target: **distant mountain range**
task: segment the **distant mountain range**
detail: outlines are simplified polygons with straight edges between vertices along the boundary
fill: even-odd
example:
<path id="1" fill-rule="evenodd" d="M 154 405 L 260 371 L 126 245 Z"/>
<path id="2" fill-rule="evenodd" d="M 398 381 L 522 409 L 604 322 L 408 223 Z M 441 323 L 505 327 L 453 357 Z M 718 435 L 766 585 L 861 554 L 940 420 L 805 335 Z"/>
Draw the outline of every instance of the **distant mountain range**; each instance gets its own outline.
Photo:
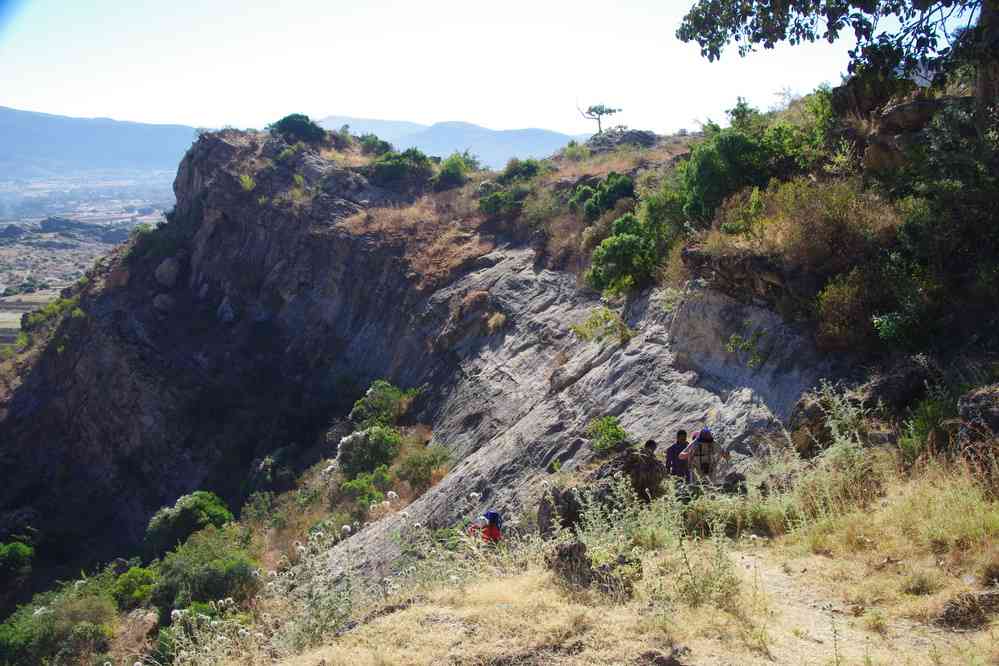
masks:
<path id="1" fill-rule="evenodd" d="M 391 143 L 398 149 L 416 147 L 428 154 L 445 156 L 455 151 L 469 150 L 480 158 L 484 165 L 494 168 L 502 168 L 510 158 L 546 157 L 562 148 L 572 140 L 585 140 L 589 135 L 574 136 L 543 129 L 495 130 L 464 122 L 440 122 L 429 126 L 403 121 L 376 120 L 341 116 L 330 116 L 319 121 L 321 125 L 329 129 L 338 129 L 346 124 L 354 135 L 372 133 Z"/>
<path id="2" fill-rule="evenodd" d="M 181 125 L 164 125 L 117 121 L 106 118 L 84 119 L 0 107 L 0 179 L 41 178 L 52 176 L 64 176 L 86 171 L 103 170 L 175 170 L 184 154 L 195 138 L 195 128 Z"/>
<path id="3" fill-rule="evenodd" d="M 164 125 L 119 121 L 106 118 L 84 119 L 14 109 L 0 106 L 0 179 L 24 179 L 71 175 L 98 170 L 175 170 L 184 154 L 195 138 L 196 128 L 182 125 Z M 479 157 L 485 166 L 500 168 L 512 157 L 545 157 L 559 150 L 573 139 L 585 140 L 588 135 L 573 136 L 544 129 L 493 130 L 465 122 L 441 122 L 429 126 L 405 121 L 390 121 L 337 116 L 330 116 L 319 121 L 325 128 L 338 129 L 346 123 L 354 135 L 373 133 L 390 142 L 398 149 L 416 147 L 429 154 L 443 156 L 468 149 Z"/>

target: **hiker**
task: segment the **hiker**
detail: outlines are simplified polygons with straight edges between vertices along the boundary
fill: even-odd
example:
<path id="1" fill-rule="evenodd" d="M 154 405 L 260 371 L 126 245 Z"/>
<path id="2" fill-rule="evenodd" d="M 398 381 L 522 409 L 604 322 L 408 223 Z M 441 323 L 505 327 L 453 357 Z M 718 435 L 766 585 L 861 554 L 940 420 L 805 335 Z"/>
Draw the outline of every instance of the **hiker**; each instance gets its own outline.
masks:
<path id="1" fill-rule="evenodd" d="M 468 534 L 474 538 L 481 537 L 484 542 L 489 543 L 498 543 L 502 538 L 501 528 L 502 520 L 499 514 L 494 511 L 488 511 L 483 515 L 479 516 L 468 528 Z"/>
<path id="2" fill-rule="evenodd" d="M 688 480 L 692 481 L 696 478 L 710 480 L 716 471 L 716 461 L 718 457 L 729 459 L 729 454 L 717 446 L 709 428 L 703 427 L 686 448 L 679 454 L 678 458 L 688 462 Z"/>
<path id="3" fill-rule="evenodd" d="M 676 435 L 676 442 L 667 449 L 666 456 L 666 467 L 668 475 L 687 481 L 689 480 L 689 466 L 687 459 L 681 459 L 681 453 L 686 450 L 688 445 L 687 438 L 688 434 L 686 430 L 680 428 Z"/>
<path id="4" fill-rule="evenodd" d="M 501 528 L 502 524 L 502 518 L 498 512 L 489 510 L 484 515 L 488 523 L 483 527 L 482 532 L 483 540 L 487 543 L 498 543 L 502 538 Z"/>
<path id="5" fill-rule="evenodd" d="M 644 445 L 644 449 L 647 454 L 654 456 L 659 443 L 652 439 L 648 439 Z"/>

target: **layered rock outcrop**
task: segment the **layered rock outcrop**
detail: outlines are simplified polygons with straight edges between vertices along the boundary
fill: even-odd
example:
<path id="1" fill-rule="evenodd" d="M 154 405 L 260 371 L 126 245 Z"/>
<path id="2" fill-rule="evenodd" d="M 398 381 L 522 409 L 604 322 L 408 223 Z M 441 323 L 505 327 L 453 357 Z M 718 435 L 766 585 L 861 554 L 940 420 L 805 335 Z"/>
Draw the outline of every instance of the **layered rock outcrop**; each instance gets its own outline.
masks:
<path id="1" fill-rule="evenodd" d="M 778 427 L 802 392 L 835 369 L 771 311 L 692 283 L 678 305 L 670 294 L 651 289 L 629 302 L 622 315 L 635 334 L 629 342 L 581 342 L 570 328 L 602 305 L 597 295 L 580 290 L 574 275 L 539 268 L 531 248 L 442 217 L 405 229 L 378 226 L 364 212 L 401 201 L 397 194 L 371 186 L 364 177 L 308 150 L 293 152 L 279 138 L 228 131 L 201 136 L 183 160 L 175 184 L 177 207 L 164 235 L 123 248 L 98 266 L 78 294 L 82 311 L 63 350 L 51 344 L 0 387 L 0 538 L 27 523 L 41 531 L 43 542 L 70 544 L 91 558 L 108 558 L 137 544 L 150 514 L 188 491 L 203 487 L 237 500 L 255 460 L 283 446 L 313 447 L 328 456 L 331 446 L 322 437 L 331 416 L 342 413 L 368 381 L 382 377 L 402 386 L 427 385 L 418 417 L 433 427 L 434 441 L 448 448 L 456 464 L 449 475 L 411 507 L 410 516 L 441 526 L 494 506 L 512 515 L 533 504 L 554 460 L 566 471 L 581 467 L 591 458 L 584 428 L 595 417 L 614 414 L 636 438 L 668 439 L 676 428 L 711 424 L 723 445 L 742 455 L 752 454 L 754 439 Z M 364 530 L 331 552 L 331 565 L 379 571 L 394 557 L 397 515 Z M 753 336 L 752 357 L 725 349 L 733 334 Z"/>

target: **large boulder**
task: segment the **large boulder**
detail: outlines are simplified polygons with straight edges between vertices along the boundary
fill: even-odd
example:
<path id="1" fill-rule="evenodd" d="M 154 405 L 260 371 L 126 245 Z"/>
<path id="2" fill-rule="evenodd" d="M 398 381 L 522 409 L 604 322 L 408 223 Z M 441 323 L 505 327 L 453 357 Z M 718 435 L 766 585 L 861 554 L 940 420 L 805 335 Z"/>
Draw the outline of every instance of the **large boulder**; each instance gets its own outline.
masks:
<path id="1" fill-rule="evenodd" d="M 590 138 L 586 144 L 593 153 L 609 152 L 624 146 L 644 147 L 646 148 L 654 146 L 659 139 L 653 131 L 638 130 L 623 128 L 611 128 Z"/>
<path id="2" fill-rule="evenodd" d="M 925 396 L 927 387 L 942 380 L 942 371 L 927 357 L 918 355 L 905 357 L 896 361 L 892 365 L 877 373 L 866 383 L 856 390 L 855 398 L 864 409 L 882 408 L 893 414 L 899 414 Z"/>

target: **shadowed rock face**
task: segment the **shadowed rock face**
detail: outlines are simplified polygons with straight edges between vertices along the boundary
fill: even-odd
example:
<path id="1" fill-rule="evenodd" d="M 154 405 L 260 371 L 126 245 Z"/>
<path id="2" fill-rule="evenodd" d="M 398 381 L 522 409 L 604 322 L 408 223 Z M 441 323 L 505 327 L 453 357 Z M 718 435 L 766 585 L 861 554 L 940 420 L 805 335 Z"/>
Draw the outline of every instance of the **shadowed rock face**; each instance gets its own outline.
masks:
<path id="1" fill-rule="evenodd" d="M 290 444 L 321 447 L 320 432 L 357 395 L 343 388 L 347 377 L 360 386 L 380 376 L 402 386 L 428 385 L 419 419 L 432 425 L 435 442 L 449 448 L 456 463 L 450 474 L 408 510 L 413 519 L 440 526 L 493 506 L 511 515 L 534 502 L 552 461 L 571 471 L 591 459 L 584 428 L 595 417 L 614 414 L 635 438 L 671 441 L 675 430 L 711 424 L 722 446 L 749 455 L 756 435 L 773 430 L 805 389 L 833 371 L 794 330 L 770 312 L 693 284 L 675 308 L 656 289 L 639 294 L 623 314 L 636 333 L 629 343 L 579 341 L 569 328 L 601 305 L 595 294 L 581 292 L 574 275 L 537 268 L 533 249 L 490 238 L 480 229 L 463 229 L 464 236 L 483 237 L 482 252 L 468 254 L 430 280 L 413 269 L 421 238 L 347 225 L 344 219 L 369 207 L 397 202 L 398 197 L 307 151 L 281 163 L 282 141 L 262 135 L 226 132 L 202 136 L 183 160 L 175 184 L 179 243 L 169 254 L 176 264 L 160 271 L 165 256 L 127 256 L 127 247 L 103 262 L 79 296 L 86 318 L 74 321 L 67 348 L 46 350 L 0 386 L 0 538 L 27 522 L 40 530 L 46 543 L 73 543 L 80 560 L 109 557 L 136 545 L 154 510 L 199 487 L 236 499 L 254 458 Z M 380 571 L 397 552 L 391 534 L 401 519 L 392 516 L 364 530 L 333 550 L 330 564 Z M 750 364 L 745 353 L 724 351 L 732 335 L 760 331 Z M 304 178 L 306 201 L 284 200 L 295 173 Z M 248 172 L 255 173 L 252 192 L 239 179 Z M 474 491 L 482 495 L 473 506 L 466 497 Z"/>

